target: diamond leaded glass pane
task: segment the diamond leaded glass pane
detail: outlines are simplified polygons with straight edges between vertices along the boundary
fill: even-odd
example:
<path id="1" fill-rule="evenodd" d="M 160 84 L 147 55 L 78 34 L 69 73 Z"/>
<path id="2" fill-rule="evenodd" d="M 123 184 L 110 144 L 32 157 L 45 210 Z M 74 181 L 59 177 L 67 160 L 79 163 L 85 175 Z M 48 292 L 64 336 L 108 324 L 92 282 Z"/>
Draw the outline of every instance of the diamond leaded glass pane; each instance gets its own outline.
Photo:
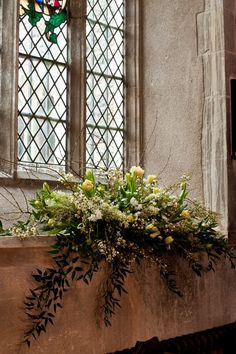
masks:
<path id="1" fill-rule="evenodd" d="M 64 23 L 54 30 L 58 37 L 58 41 L 55 43 L 49 42 L 44 34 L 45 26 L 45 22 L 43 18 L 39 21 L 35 27 L 30 24 L 26 15 L 22 15 L 19 21 L 19 47 L 18 108 L 18 156 L 19 166 L 40 168 L 43 170 L 49 166 L 53 168 L 64 167 L 66 158 L 66 130 L 67 108 L 67 25 L 68 24 Z"/>
<path id="2" fill-rule="evenodd" d="M 96 168 L 123 168 L 123 152 L 124 148 L 123 144 L 124 132 L 124 4 L 125 0 L 87 0 L 86 48 L 87 82 L 87 130 L 86 137 L 87 165 Z"/>

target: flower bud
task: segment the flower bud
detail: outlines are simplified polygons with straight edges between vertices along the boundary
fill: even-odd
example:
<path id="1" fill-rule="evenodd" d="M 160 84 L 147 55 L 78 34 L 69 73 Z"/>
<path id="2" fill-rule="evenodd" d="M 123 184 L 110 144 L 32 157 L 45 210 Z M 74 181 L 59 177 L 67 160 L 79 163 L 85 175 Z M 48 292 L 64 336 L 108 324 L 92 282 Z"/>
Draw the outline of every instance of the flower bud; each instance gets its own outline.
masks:
<path id="1" fill-rule="evenodd" d="M 85 179 L 85 180 L 82 184 L 82 188 L 86 191 L 91 191 L 94 187 L 93 183 L 91 183 L 93 182 L 87 179 Z"/>
<path id="2" fill-rule="evenodd" d="M 45 192 L 49 192 L 50 190 L 50 188 L 47 182 L 44 182 L 43 185 L 43 191 Z"/>
<path id="3" fill-rule="evenodd" d="M 47 223 L 50 228 L 53 228 L 55 225 L 56 224 L 55 219 L 51 219 L 53 218 L 49 219 Z"/>
<path id="4" fill-rule="evenodd" d="M 158 230 L 157 227 L 152 224 L 148 224 L 146 227 L 146 231 L 151 232 L 156 232 Z"/>
<path id="5" fill-rule="evenodd" d="M 138 177 L 142 177 L 144 174 L 144 170 L 139 166 L 133 166 L 130 170 L 130 171 L 132 175 L 134 174 Z"/>
<path id="6" fill-rule="evenodd" d="M 42 206 L 42 202 L 39 200 L 35 200 L 34 205 L 35 208 L 40 209 Z"/>
<path id="7" fill-rule="evenodd" d="M 164 241 L 166 245 L 170 245 L 174 240 L 172 236 L 169 236 L 165 238 Z"/>

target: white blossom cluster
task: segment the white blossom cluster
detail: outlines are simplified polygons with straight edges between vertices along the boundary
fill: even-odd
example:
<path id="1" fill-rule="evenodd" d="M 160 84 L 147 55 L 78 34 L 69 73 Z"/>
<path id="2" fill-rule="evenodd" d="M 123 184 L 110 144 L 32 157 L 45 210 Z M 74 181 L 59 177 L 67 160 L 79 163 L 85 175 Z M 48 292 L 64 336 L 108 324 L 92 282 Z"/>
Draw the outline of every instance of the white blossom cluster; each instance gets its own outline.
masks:
<path id="1" fill-rule="evenodd" d="M 26 239 L 27 238 L 34 237 L 38 235 L 37 228 L 35 227 L 27 227 L 23 229 L 20 227 L 14 227 L 10 230 L 12 231 L 12 236 L 15 236 L 22 240 Z"/>

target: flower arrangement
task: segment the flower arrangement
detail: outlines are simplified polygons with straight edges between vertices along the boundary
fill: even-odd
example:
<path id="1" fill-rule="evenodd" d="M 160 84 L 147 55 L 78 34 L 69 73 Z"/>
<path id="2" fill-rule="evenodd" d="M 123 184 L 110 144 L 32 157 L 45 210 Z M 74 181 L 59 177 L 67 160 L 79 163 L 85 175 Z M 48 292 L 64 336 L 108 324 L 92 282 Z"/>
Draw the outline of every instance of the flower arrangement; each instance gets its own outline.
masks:
<path id="1" fill-rule="evenodd" d="M 45 331 L 49 323 L 53 324 L 57 309 L 62 307 L 62 300 L 64 292 L 68 290 L 73 282 L 81 280 L 88 284 L 92 279 L 94 273 L 98 271 L 103 261 L 107 262 L 109 269 L 106 280 L 103 286 L 101 310 L 105 324 L 110 325 L 112 316 L 120 305 L 120 297 L 122 293 L 126 293 L 125 284 L 125 279 L 130 272 L 130 267 L 133 262 L 141 262 L 143 259 L 152 264 L 157 265 L 161 276 L 166 282 L 169 289 L 181 296 L 182 294 L 175 281 L 175 273 L 171 266 L 173 257 L 179 257 L 187 261 L 192 271 L 199 275 L 205 272 L 213 270 L 216 262 L 223 256 L 228 259 L 233 267 L 234 253 L 226 238 L 217 230 L 217 215 L 188 197 L 188 177 L 183 177 L 179 183 L 167 188 L 161 187 L 159 179 L 156 175 L 150 175 L 144 179 L 144 170 L 139 166 L 135 166 L 125 175 L 120 171 L 115 170 L 99 175 L 88 169 L 82 180 L 78 179 L 71 174 L 65 174 L 61 176 L 61 182 L 68 191 L 51 190 L 48 184 L 44 183 L 42 189 L 37 192 L 36 199 L 31 201 L 32 212 L 27 222 L 18 224 L 11 229 L 11 234 L 22 238 L 37 235 L 56 235 L 56 241 L 50 252 L 54 262 L 54 267 L 42 270 L 38 268 L 33 274 L 36 285 L 25 298 L 25 312 L 30 320 L 30 324 L 24 335 L 24 342 L 30 346 L 31 339 L 35 338 Z"/>

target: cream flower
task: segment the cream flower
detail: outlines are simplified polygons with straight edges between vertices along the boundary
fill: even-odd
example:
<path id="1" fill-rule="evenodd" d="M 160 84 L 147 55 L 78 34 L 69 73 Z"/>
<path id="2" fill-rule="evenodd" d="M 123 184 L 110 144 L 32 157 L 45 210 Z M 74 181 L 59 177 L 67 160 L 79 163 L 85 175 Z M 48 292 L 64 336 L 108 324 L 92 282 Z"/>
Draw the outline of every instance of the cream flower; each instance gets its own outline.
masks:
<path id="1" fill-rule="evenodd" d="M 94 214 L 91 214 L 89 218 L 88 216 L 88 220 L 95 222 L 96 221 L 102 219 L 102 212 L 98 209 L 96 210 L 95 210 Z"/>
<path id="2" fill-rule="evenodd" d="M 82 183 L 82 187 L 85 191 L 89 191 L 93 189 L 94 187 L 93 183 L 91 183 L 93 182 L 87 179 L 84 179 L 86 180 Z"/>
<path id="3" fill-rule="evenodd" d="M 139 166 L 135 166 L 131 167 L 130 171 L 132 175 L 135 173 L 137 177 L 142 177 L 144 174 L 144 170 Z"/>

